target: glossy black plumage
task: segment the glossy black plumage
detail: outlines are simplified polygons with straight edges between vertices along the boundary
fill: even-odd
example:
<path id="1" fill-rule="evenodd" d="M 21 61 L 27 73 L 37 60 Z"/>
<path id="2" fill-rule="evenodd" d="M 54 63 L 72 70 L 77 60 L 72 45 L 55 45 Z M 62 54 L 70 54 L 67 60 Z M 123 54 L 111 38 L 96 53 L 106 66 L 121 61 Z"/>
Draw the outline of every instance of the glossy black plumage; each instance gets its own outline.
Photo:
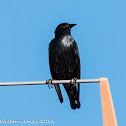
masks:
<path id="1" fill-rule="evenodd" d="M 55 31 L 55 38 L 50 42 L 49 47 L 49 61 L 51 74 L 53 79 L 60 80 L 68 80 L 74 78 L 80 79 L 80 60 L 79 56 L 78 47 L 75 41 L 72 37 L 70 33 L 71 29 L 75 24 L 61 23 L 63 24 L 58 25 L 58 26 Z M 79 95 L 79 90 L 80 86 L 78 83 L 78 92 L 75 85 L 67 84 L 65 84 L 63 85 L 69 97 L 70 102 L 72 110 L 73 109 L 80 108 Z M 61 93 L 59 85 L 54 84 L 59 98 L 61 103 L 63 102 L 63 98 Z"/>

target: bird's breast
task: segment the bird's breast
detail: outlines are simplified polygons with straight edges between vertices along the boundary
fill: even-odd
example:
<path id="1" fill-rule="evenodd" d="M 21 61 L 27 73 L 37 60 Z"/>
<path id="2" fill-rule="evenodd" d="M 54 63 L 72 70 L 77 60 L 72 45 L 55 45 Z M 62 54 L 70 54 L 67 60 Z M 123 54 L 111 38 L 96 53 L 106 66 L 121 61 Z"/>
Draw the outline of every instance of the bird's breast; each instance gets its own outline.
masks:
<path id="1" fill-rule="evenodd" d="M 63 46 L 68 47 L 70 47 L 72 44 L 73 46 L 74 40 L 70 35 L 68 36 L 64 36 L 61 42 Z"/>

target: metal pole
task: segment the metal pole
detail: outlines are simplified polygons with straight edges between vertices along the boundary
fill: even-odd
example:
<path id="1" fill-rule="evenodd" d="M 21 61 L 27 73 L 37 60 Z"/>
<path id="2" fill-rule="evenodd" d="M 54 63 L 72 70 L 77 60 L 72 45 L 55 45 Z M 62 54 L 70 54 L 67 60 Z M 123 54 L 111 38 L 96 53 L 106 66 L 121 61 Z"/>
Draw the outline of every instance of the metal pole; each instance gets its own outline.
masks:
<path id="1" fill-rule="evenodd" d="M 39 85 L 46 84 L 46 81 L 28 81 L 24 82 L 0 82 L 0 86 L 13 86 L 16 85 L 14 86 L 19 85 Z M 99 79 L 78 79 L 77 78 L 76 83 L 99 83 Z M 71 82 L 71 80 L 52 80 L 52 84 L 62 84 L 60 83 L 64 84 L 67 84 Z"/>

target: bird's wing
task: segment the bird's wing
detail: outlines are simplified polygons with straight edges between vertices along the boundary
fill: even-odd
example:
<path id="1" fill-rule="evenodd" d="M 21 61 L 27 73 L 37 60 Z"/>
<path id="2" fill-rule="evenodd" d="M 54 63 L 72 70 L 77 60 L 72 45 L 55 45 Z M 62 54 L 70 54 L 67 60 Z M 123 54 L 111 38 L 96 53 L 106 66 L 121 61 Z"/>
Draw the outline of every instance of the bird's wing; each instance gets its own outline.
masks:
<path id="1" fill-rule="evenodd" d="M 62 95 L 59 84 L 54 84 L 57 94 L 61 103 L 63 102 L 63 98 Z M 53 68 L 51 68 L 53 63 L 52 62 L 53 59 L 51 59 L 50 47 L 49 50 L 49 60 L 51 73 L 53 79 L 55 79 L 53 76 L 52 69 Z M 53 65 L 53 67 L 54 67 L 54 66 Z"/>
<path id="2" fill-rule="evenodd" d="M 80 79 L 80 58 L 77 45 L 76 44 L 76 49 L 75 53 L 76 57 L 75 60 L 76 58 L 76 75 L 77 79 Z M 79 101 L 80 87 L 80 83 L 78 83 L 78 101 Z"/>

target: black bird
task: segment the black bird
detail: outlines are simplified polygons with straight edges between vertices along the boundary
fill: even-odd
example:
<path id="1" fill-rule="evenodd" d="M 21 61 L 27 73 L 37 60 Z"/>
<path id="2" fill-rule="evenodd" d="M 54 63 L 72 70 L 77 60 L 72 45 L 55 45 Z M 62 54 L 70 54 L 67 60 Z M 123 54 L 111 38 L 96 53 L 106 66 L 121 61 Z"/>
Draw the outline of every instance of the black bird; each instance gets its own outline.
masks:
<path id="1" fill-rule="evenodd" d="M 80 59 L 78 49 L 78 47 L 75 41 L 72 37 L 70 31 L 71 33 L 71 28 L 77 24 L 61 23 L 63 24 L 58 25 L 55 31 L 55 38 L 50 42 L 49 47 L 49 59 L 50 69 L 52 77 L 52 79 L 57 80 L 69 80 L 75 78 L 80 79 Z M 76 86 L 77 85 L 71 84 L 63 84 L 64 87 L 68 95 L 70 102 L 72 110 L 73 109 L 80 108 L 79 95 L 80 85 L 78 82 L 78 90 Z M 62 104 L 63 100 L 63 99 L 59 85 L 60 84 L 54 84 L 56 90 L 60 101 Z"/>

